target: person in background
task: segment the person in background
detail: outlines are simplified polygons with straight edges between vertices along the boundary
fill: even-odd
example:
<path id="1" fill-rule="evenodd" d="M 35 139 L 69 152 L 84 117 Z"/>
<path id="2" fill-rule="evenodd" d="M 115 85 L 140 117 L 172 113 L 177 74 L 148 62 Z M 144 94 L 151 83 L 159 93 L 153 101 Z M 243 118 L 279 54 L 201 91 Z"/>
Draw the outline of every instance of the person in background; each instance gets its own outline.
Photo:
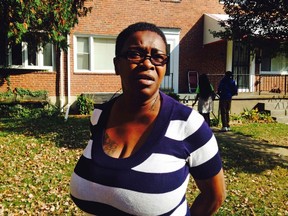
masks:
<path id="1" fill-rule="evenodd" d="M 230 119 L 229 118 L 231 106 L 232 97 L 236 95 L 238 95 L 238 88 L 234 80 L 233 79 L 233 75 L 231 71 L 227 71 L 222 79 L 219 84 L 217 92 L 220 98 L 219 101 L 219 106 L 221 115 L 222 127 L 221 131 L 225 132 L 230 130 L 230 126 L 229 123 Z"/>
<path id="2" fill-rule="evenodd" d="M 215 94 L 214 89 L 209 80 L 207 75 L 205 74 L 201 74 L 199 77 L 199 83 L 196 89 L 196 95 L 194 103 L 191 105 L 193 106 L 198 102 L 198 112 L 202 115 L 209 126 L 210 126 L 210 112 L 214 111 L 213 110 L 213 101 L 215 98 Z"/>
<path id="3" fill-rule="evenodd" d="M 71 178 L 70 187 L 71 198 L 78 207 L 88 213 L 99 216 L 148 215 L 175 215 L 179 216 L 200 215 L 211 215 L 219 209 L 225 198 L 225 183 L 221 159 L 219 153 L 217 142 L 214 135 L 200 114 L 189 107 L 180 103 L 159 90 L 161 82 L 164 78 L 169 57 L 167 51 L 167 44 L 165 36 L 161 30 L 154 24 L 143 22 L 130 25 L 119 34 L 116 40 L 116 55 L 114 59 L 115 73 L 120 76 L 123 91 L 121 95 L 103 104 L 97 106 L 92 114 L 90 127 L 91 137 L 82 155 L 77 163 Z M 187 187 L 190 180 L 190 175 L 192 175 L 200 191 L 190 208 L 186 199 Z"/>

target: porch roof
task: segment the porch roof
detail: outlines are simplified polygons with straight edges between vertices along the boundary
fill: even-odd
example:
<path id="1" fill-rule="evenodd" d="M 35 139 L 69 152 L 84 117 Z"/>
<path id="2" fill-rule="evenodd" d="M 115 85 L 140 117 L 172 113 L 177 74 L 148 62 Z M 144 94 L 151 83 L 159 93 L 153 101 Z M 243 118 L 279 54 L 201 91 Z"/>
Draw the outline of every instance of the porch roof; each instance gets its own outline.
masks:
<path id="1" fill-rule="evenodd" d="M 204 45 L 216 42 L 221 40 L 223 39 L 218 38 L 214 38 L 210 31 L 215 31 L 224 30 L 224 28 L 220 26 L 218 22 L 222 20 L 227 20 L 229 16 L 226 14 L 204 14 L 204 24 L 203 41 L 203 45 Z"/>

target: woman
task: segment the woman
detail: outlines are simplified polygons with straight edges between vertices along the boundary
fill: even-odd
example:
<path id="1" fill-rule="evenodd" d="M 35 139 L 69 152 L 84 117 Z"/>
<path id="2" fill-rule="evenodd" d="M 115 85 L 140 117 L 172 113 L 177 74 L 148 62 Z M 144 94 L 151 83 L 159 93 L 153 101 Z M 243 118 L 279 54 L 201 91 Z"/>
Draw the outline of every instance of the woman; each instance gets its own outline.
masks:
<path id="1" fill-rule="evenodd" d="M 116 56 L 114 60 L 116 74 L 121 77 L 123 91 L 122 95 L 96 108 L 91 118 L 91 137 L 85 150 L 78 162 L 71 178 L 71 196 L 74 202 L 85 212 L 99 216 L 144 215 L 191 215 L 210 215 L 219 208 L 225 198 L 225 187 L 223 173 L 216 140 L 208 126 L 204 123 L 201 115 L 159 91 L 160 84 L 164 76 L 168 60 L 166 39 L 162 31 L 153 24 L 145 23 L 136 23 L 123 30 L 116 39 Z M 185 197 L 186 190 L 189 179 L 189 172 L 193 176 L 201 192 L 194 202 L 189 210 Z"/>
<path id="2" fill-rule="evenodd" d="M 213 110 L 213 102 L 215 95 L 214 89 L 209 80 L 207 75 L 205 74 L 201 74 L 199 77 L 199 83 L 196 89 L 196 95 L 194 103 L 191 105 L 194 106 L 198 100 L 198 112 L 202 115 L 209 126 L 210 126 L 210 112 L 214 111 Z"/>

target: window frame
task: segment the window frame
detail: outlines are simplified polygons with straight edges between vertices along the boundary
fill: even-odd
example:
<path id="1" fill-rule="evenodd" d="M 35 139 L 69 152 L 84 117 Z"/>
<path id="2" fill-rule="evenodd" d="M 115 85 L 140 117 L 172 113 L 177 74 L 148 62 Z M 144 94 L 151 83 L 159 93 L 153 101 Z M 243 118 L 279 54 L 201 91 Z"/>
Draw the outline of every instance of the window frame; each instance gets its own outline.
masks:
<path id="1" fill-rule="evenodd" d="M 116 40 L 116 36 L 108 35 L 88 35 L 80 34 L 76 34 L 73 36 L 74 52 L 73 50 L 74 62 L 74 72 L 77 73 L 104 74 L 115 74 L 115 70 L 114 66 L 110 69 L 97 69 L 97 67 L 95 67 L 94 62 L 93 60 L 95 56 L 94 53 L 95 52 L 94 47 L 94 39 L 113 39 L 114 41 L 114 47 L 115 49 Z M 78 61 L 77 57 L 78 55 L 77 46 L 78 38 L 88 38 L 88 57 L 89 55 L 88 64 L 88 69 L 78 69 Z M 111 61 L 113 61 L 113 59 L 115 56 L 115 51 L 114 49 L 113 56 L 112 58 L 111 56 Z"/>
<path id="2" fill-rule="evenodd" d="M 53 45 L 51 44 L 52 49 L 51 54 L 52 65 L 50 66 L 45 66 L 44 63 L 44 58 L 43 47 L 40 46 L 38 52 L 36 52 L 36 59 L 37 65 L 29 65 L 28 60 L 28 43 L 26 42 L 22 42 L 21 45 L 21 55 L 22 61 L 21 59 L 22 64 L 18 65 L 13 65 L 12 48 L 10 47 L 8 47 L 8 67 L 5 67 L 6 68 L 16 69 L 29 70 L 37 70 L 42 71 L 40 70 L 50 71 L 54 71 L 55 67 L 55 50 Z M 4 66 L 5 65 L 0 65 L 1 68 L 4 68 Z"/>

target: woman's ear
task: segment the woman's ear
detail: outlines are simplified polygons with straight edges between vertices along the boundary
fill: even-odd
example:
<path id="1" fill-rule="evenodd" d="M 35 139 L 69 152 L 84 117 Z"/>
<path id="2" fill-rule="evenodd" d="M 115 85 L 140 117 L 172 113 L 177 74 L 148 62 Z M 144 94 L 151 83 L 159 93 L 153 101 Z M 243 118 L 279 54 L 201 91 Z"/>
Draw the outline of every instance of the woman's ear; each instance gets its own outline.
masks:
<path id="1" fill-rule="evenodd" d="M 119 75 L 119 59 L 116 57 L 113 58 L 114 67 L 116 75 Z"/>

